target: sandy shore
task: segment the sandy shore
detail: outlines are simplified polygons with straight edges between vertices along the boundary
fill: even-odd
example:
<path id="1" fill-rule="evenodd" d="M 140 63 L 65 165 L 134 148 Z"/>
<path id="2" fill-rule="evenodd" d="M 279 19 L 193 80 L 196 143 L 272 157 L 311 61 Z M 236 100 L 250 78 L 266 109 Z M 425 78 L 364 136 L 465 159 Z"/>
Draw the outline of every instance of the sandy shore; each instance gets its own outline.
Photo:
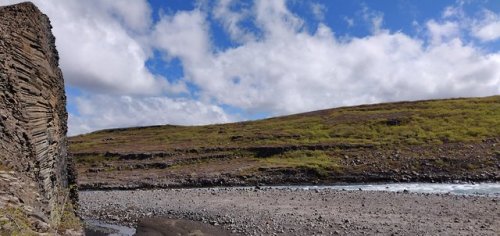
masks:
<path id="1" fill-rule="evenodd" d="M 195 220 L 212 225 L 236 234 L 247 235 L 369 235 L 498 235 L 500 231 L 500 217 L 499 198 L 471 196 L 459 196 L 443 194 L 428 194 L 385 192 L 321 190 L 299 190 L 283 189 L 224 188 L 220 189 L 178 189 L 122 191 L 86 191 L 80 193 L 81 215 L 85 218 L 99 219 L 114 222 L 120 222 L 135 226 L 139 219 L 154 217 Z"/>

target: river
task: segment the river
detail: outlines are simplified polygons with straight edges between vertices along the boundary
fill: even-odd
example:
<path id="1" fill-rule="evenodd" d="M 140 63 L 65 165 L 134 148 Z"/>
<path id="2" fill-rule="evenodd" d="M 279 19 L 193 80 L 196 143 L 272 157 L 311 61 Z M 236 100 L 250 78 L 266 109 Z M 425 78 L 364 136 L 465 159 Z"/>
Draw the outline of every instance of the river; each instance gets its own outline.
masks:
<path id="1" fill-rule="evenodd" d="M 375 191 L 385 191 L 398 192 L 405 191 L 423 193 L 440 193 L 442 194 L 447 193 L 459 195 L 477 195 L 495 197 L 500 197 L 500 183 L 455 183 L 457 184 L 449 183 L 388 183 L 386 184 L 362 184 L 340 185 L 314 186 L 278 186 L 272 188 L 289 188 L 312 189 L 332 189 L 352 191 L 354 190 Z"/>

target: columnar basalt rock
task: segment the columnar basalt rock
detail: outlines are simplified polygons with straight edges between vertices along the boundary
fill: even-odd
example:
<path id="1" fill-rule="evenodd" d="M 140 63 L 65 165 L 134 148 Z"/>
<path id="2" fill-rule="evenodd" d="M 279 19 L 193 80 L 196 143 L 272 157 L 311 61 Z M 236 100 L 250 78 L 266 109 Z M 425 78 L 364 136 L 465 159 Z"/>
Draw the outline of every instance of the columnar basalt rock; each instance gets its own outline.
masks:
<path id="1" fill-rule="evenodd" d="M 0 12 L 0 165 L 0 231 L 11 232 L 23 230 L 52 233 L 60 222 L 64 206 L 71 201 L 69 197 L 67 141 L 67 121 L 66 100 L 62 73 L 58 66 L 58 55 L 55 45 L 55 39 L 51 32 L 51 26 L 48 17 L 39 11 L 37 7 L 31 3 L 22 3 L 16 5 L 1 7 Z M 15 229 L 26 227 L 29 229 Z"/>

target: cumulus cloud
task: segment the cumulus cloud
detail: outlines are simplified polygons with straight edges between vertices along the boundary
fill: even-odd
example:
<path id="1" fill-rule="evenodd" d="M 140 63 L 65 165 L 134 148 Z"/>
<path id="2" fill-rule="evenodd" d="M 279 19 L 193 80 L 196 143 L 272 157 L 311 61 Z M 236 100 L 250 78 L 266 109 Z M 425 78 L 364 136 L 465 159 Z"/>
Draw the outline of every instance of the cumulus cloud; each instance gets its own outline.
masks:
<path id="1" fill-rule="evenodd" d="M 205 60 L 193 66 L 189 63 L 185 63 L 185 69 L 191 76 L 191 80 L 200 87 L 203 96 L 215 99 L 219 102 L 252 111 L 264 111 L 274 114 L 284 114 L 338 106 L 389 101 L 466 96 L 482 96 L 500 93 L 500 62 L 498 53 L 486 53 L 461 39 L 460 29 L 457 22 L 431 20 L 427 22 L 427 34 L 430 38 L 418 38 L 399 32 L 392 32 L 382 28 L 383 15 L 366 10 L 366 20 L 373 23 L 373 34 L 365 37 L 339 40 L 328 26 L 321 23 L 315 32 L 310 33 L 302 28 L 302 20 L 288 10 L 283 2 L 277 1 L 269 2 L 257 1 L 254 9 L 257 20 L 264 34 L 261 38 L 224 51 L 205 55 Z"/>
<path id="2" fill-rule="evenodd" d="M 154 96 L 148 97 L 118 96 L 99 95 L 95 96 L 88 96 L 76 98 L 79 114 L 70 114 L 68 123 L 69 127 L 69 135 L 74 135 L 89 132 L 100 129 L 137 126 L 171 124 L 186 125 L 199 125 L 213 123 L 226 123 L 234 120 L 234 118 L 225 114 L 221 107 L 183 98 L 174 99 L 165 97 L 158 97 Z"/>
<path id="3" fill-rule="evenodd" d="M 152 43 L 154 47 L 165 52 L 169 58 L 178 57 L 182 60 L 185 65 L 191 65 L 193 66 L 206 60 L 207 56 L 211 53 L 208 27 L 206 23 L 205 14 L 198 9 L 191 11 L 183 11 L 179 12 L 174 15 L 163 15 L 160 20 L 155 26 L 151 38 Z"/>
<path id="4" fill-rule="evenodd" d="M 248 109 L 265 110 L 280 114 L 344 105 L 413 99 L 461 96 L 477 96 L 499 93 L 500 83 L 499 54 L 483 55 L 473 48 L 457 40 L 437 46 L 425 46 L 422 41 L 416 40 L 401 33 L 383 33 L 364 38 L 355 38 L 348 42 L 339 42 L 332 36 L 327 28 L 324 26 L 313 35 L 309 35 L 303 32 L 289 39 L 279 47 L 271 40 L 231 50 L 216 57 L 217 67 L 213 67 L 214 72 L 225 71 L 222 77 L 217 79 L 225 82 L 221 89 L 206 86 L 207 91 L 225 103 Z M 234 77 L 240 78 L 238 84 L 233 81 Z"/>
<path id="5" fill-rule="evenodd" d="M 460 31 L 459 25 L 457 22 L 447 21 L 443 23 L 439 23 L 434 20 L 429 20 L 426 25 L 428 29 L 429 34 L 431 38 L 431 43 L 438 45 L 445 41 L 449 40 L 451 38 L 455 38 L 459 35 Z"/>
<path id="6" fill-rule="evenodd" d="M 372 33 L 376 34 L 381 32 L 382 31 L 382 27 L 383 21 L 384 16 L 382 12 L 375 11 L 369 8 L 365 5 L 362 5 L 361 14 L 365 22 L 367 22 L 370 24 Z"/>
<path id="7" fill-rule="evenodd" d="M 440 17 L 423 22 L 415 22 L 420 31 L 417 36 L 399 32 L 392 32 L 384 26 L 384 14 L 369 9 L 365 6 L 360 9 L 360 19 L 356 19 L 356 27 L 366 21 L 372 33 L 361 37 L 338 36 L 327 24 L 319 22 L 317 29 L 306 29 L 304 20 L 289 9 L 285 0 L 257 0 L 244 8 L 233 8 L 234 0 L 221 0 L 211 7 L 198 7 L 194 9 L 162 14 L 156 23 L 151 22 L 151 10 L 146 1 L 36 1 L 37 5 L 51 17 L 61 57 L 61 65 L 68 83 L 89 92 L 74 98 L 78 113 L 70 114 L 70 133 L 77 134 L 104 128 L 157 124 L 200 124 L 231 121 L 242 118 L 229 115 L 220 107 L 227 105 L 249 112 L 263 112 L 274 115 L 286 114 L 340 106 L 391 101 L 472 96 L 500 95 L 500 53 L 483 50 L 479 43 L 498 40 L 498 15 L 485 11 L 480 20 L 467 17 L 460 4 L 446 8 Z M 162 75 L 154 75 L 144 66 L 154 49 L 163 54 L 165 63 L 175 58 L 181 61 L 184 77 L 172 84 Z M 217 50 L 212 40 L 210 19 L 215 19 L 238 45 Z M 174 98 L 172 94 L 188 92 L 187 83 L 197 88 L 195 98 Z M 252 21 L 252 31 L 242 26 L 243 21 Z M 346 18 L 346 22 L 352 26 L 354 19 Z M 478 40 L 467 39 L 463 36 L 474 36 Z"/>
<path id="8" fill-rule="evenodd" d="M 151 74 L 145 66 L 145 62 L 148 58 L 147 48 L 139 41 L 141 33 L 147 32 L 151 26 L 151 10 L 148 3 L 144 0 L 113 1 L 109 0 L 94 0 L 78 1 L 74 0 L 60 1 L 47 1 L 35 0 L 34 3 L 45 13 L 50 17 L 56 39 L 56 45 L 60 55 L 60 62 L 67 84 L 91 91 L 118 94 L 146 94 L 151 95 L 169 91 L 171 86 L 163 77 Z M 7 4 L 21 1 L 8 1 Z"/>
<path id="9" fill-rule="evenodd" d="M 285 0 L 277 0 L 273 1 L 261 0 L 256 0 L 254 5 L 255 15 L 255 20 L 257 25 L 264 34 L 265 38 L 269 37 L 276 38 L 282 37 L 284 41 L 292 32 L 302 29 L 304 25 L 304 21 L 296 15 L 291 12 L 288 8 Z"/>
<path id="10" fill-rule="evenodd" d="M 243 7 L 238 11 L 233 10 L 232 7 L 238 3 L 243 4 L 234 0 L 219 0 L 216 4 L 212 12 L 215 19 L 221 22 L 225 29 L 229 33 L 230 39 L 236 42 L 241 43 L 255 40 L 255 36 L 252 32 L 245 28 L 241 26 L 241 22 L 245 20 L 252 16 L 251 8 Z"/>
<path id="11" fill-rule="evenodd" d="M 500 16 L 497 14 L 493 12 L 488 10 L 484 10 L 483 17 L 483 19 L 476 21 L 472 29 L 472 34 L 479 39 L 483 41 L 494 41 L 500 39 Z"/>
<path id="12" fill-rule="evenodd" d="M 496 40 L 500 38 L 500 21 L 494 21 L 496 22 L 491 22 L 478 28 L 474 33 L 475 36 L 484 41 L 491 41 Z"/>
<path id="13" fill-rule="evenodd" d="M 448 20 L 446 23 L 441 25 L 441 29 L 449 32 L 454 30 L 454 34 L 460 30 L 468 32 L 473 37 L 483 42 L 489 42 L 494 41 L 500 39 L 500 16 L 496 13 L 488 9 L 484 9 L 478 13 L 476 17 L 471 17 L 467 15 L 464 9 L 466 2 L 462 1 L 458 1 L 456 5 L 446 7 L 442 14 L 442 18 Z"/>
<path id="14" fill-rule="evenodd" d="M 73 135 L 92 131 L 103 128 L 170 123 L 183 124 L 202 124 L 229 121 L 222 109 L 214 105 L 185 98 L 170 98 L 166 96 L 189 92 L 184 80 L 170 83 L 164 75 L 152 74 L 145 65 L 152 49 L 149 44 L 155 36 L 153 27 L 160 28 L 170 19 L 165 19 L 155 26 L 152 24 L 151 9 L 146 0 L 113 1 L 109 0 L 98 0 L 78 1 L 74 0 L 56 1 L 47 1 L 35 0 L 34 3 L 50 18 L 56 38 L 56 44 L 60 57 L 60 63 L 66 83 L 83 91 L 87 95 L 79 96 L 69 94 L 69 100 L 79 113 L 69 113 L 69 134 Z M 162 48 L 171 48 L 174 56 L 180 56 L 189 51 L 204 54 L 207 53 L 195 44 L 185 44 L 200 35 L 189 34 L 176 43 L 161 37 L 163 43 L 169 43 Z M 182 14 L 175 18 L 175 24 L 180 25 L 185 18 Z M 4 5 L 22 2 L 17 0 L 11 0 L 0 3 Z M 173 31 L 165 32 L 179 36 L 179 28 L 174 28 Z M 202 14 L 198 12 L 191 14 L 199 17 L 203 24 Z M 183 25 L 186 33 L 193 29 Z M 184 51 L 175 49 L 187 46 Z"/>
<path id="15" fill-rule="evenodd" d="M 110 13 L 118 19 L 122 21 L 128 28 L 137 32 L 145 32 L 150 27 L 152 22 L 151 15 L 152 10 L 147 2 L 142 0 L 138 1 L 127 1 L 119 0 L 121 1 L 109 0 L 101 0 L 101 4 L 105 4 L 104 9 L 108 8 Z"/>

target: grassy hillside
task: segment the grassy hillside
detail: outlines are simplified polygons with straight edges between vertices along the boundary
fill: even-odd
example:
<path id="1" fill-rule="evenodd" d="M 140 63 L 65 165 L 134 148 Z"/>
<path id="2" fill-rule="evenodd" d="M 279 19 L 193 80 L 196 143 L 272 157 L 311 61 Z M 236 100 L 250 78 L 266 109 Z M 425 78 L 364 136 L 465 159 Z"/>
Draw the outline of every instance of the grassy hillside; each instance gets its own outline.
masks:
<path id="1" fill-rule="evenodd" d="M 141 176 L 141 170 L 150 169 L 168 181 L 188 175 L 194 178 L 230 177 L 240 179 L 267 173 L 273 175 L 291 170 L 298 172 L 289 176 L 307 175 L 312 170 L 315 177 L 329 179 L 344 176 L 378 174 L 397 169 L 407 169 L 409 173 L 423 171 L 422 163 L 417 161 L 423 158 L 440 160 L 429 164 L 427 172 L 438 172 L 444 175 L 486 170 L 488 176 L 498 175 L 498 165 L 500 150 L 497 144 L 500 138 L 500 96 L 493 97 L 405 102 L 337 108 L 256 121 L 204 126 L 161 126 L 105 130 L 70 138 L 70 151 L 77 156 L 80 171 L 86 180 L 100 182 L 112 179 L 114 174 L 119 175 L 128 172 Z M 447 159 L 463 161 L 465 169 L 456 171 L 449 170 L 454 162 Z M 394 153 L 399 153 L 400 161 L 393 161 L 389 157 Z M 467 145 L 471 146 L 467 156 L 462 149 Z M 345 158 L 350 154 L 356 156 L 352 161 Z M 406 168 L 405 164 L 416 164 Z M 104 178 L 99 180 L 99 174 Z"/>

